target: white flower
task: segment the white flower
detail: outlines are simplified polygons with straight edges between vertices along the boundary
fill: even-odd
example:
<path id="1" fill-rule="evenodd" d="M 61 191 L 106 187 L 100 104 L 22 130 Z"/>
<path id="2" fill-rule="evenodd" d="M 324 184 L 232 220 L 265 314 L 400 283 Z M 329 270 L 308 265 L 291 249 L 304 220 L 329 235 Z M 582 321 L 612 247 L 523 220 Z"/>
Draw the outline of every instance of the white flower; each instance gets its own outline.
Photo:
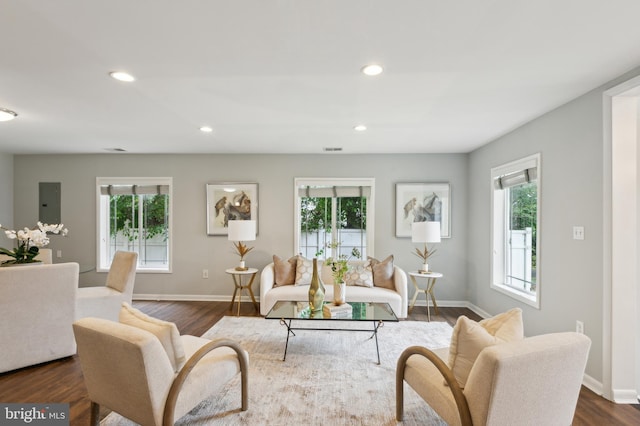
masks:
<path id="1" fill-rule="evenodd" d="M 38 222 L 36 228 L 30 229 L 26 227 L 20 230 L 8 230 L 0 225 L 0 229 L 4 229 L 7 238 L 17 240 L 17 248 L 10 250 L 0 247 L 0 253 L 13 258 L 15 259 L 2 262 L 4 264 L 11 264 L 30 263 L 34 262 L 34 258 L 38 255 L 38 250 L 32 250 L 33 247 L 40 248 L 48 245 L 50 241 L 48 233 L 67 235 L 68 231 L 63 224 L 48 225 Z"/>

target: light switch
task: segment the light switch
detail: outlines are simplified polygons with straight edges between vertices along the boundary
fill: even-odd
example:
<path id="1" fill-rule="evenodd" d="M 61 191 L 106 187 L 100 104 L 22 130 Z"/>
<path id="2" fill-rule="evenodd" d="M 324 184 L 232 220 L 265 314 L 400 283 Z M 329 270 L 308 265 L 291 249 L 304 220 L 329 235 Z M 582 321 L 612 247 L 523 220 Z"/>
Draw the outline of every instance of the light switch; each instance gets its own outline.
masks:
<path id="1" fill-rule="evenodd" d="M 584 227 L 582 226 L 574 226 L 573 229 L 573 239 L 576 240 L 584 240 L 585 237 L 584 232 Z"/>

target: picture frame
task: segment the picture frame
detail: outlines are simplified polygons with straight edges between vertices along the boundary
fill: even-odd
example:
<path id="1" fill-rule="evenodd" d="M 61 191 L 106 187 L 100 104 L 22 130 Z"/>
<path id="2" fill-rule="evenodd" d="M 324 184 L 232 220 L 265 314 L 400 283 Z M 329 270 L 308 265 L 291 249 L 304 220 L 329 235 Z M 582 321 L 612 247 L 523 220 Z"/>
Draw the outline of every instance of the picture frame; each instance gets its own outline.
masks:
<path id="1" fill-rule="evenodd" d="M 221 182 L 219 183 L 210 183 L 206 184 L 206 205 L 207 235 L 213 236 L 228 235 L 228 220 L 256 220 L 256 233 L 258 228 L 258 183 Z"/>
<path id="2" fill-rule="evenodd" d="M 396 237 L 411 237 L 411 223 L 415 221 L 440 221 L 441 225 L 441 238 L 451 238 L 451 190 L 449 182 L 439 182 L 435 183 L 396 183 Z"/>

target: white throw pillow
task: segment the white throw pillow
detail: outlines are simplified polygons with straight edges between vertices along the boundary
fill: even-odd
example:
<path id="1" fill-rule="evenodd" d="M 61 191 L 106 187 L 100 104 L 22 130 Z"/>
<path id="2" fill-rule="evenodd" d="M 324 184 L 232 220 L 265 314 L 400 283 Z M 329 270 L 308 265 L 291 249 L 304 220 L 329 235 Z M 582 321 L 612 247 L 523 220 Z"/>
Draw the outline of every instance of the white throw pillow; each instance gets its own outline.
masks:
<path id="1" fill-rule="evenodd" d="M 159 340 L 165 350 L 170 361 L 176 373 L 180 371 L 186 361 L 186 357 L 185 353 L 177 326 L 173 323 L 151 317 L 134 308 L 124 301 L 119 314 L 119 322 L 125 324 L 141 329 L 145 330 L 155 335 Z"/>
<path id="2" fill-rule="evenodd" d="M 295 276 L 295 285 L 298 286 L 306 285 L 310 285 L 313 271 L 313 261 L 302 256 L 298 256 L 297 260 Z"/>

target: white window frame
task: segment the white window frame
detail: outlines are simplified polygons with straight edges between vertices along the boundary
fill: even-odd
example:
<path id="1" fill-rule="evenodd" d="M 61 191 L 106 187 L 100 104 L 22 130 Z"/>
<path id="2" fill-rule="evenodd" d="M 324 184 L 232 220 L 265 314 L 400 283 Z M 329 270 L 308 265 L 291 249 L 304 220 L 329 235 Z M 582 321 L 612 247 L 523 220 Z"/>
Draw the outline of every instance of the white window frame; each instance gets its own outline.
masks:
<path id="1" fill-rule="evenodd" d="M 136 273 L 172 273 L 172 252 L 173 238 L 172 234 L 173 228 L 172 222 L 173 216 L 173 193 L 172 177 L 96 177 L 96 220 L 97 226 L 96 245 L 96 272 L 108 272 L 111 264 L 112 259 L 107 259 L 107 246 L 109 242 L 108 227 L 107 219 L 103 213 L 108 207 L 106 197 L 101 197 L 101 187 L 111 185 L 136 185 L 140 186 L 155 185 L 168 185 L 169 189 L 169 213 L 168 260 L 167 268 L 159 268 L 141 267 L 139 264 Z"/>
<path id="2" fill-rule="evenodd" d="M 375 253 L 374 246 L 375 237 L 374 233 L 375 229 L 375 178 L 294 178 L 294 204 L 295 208 L 294 221 L 294 253 L 300 253 L 299 243 L 301 218 L 300 214 L 301 206 L 301 200 L 299 196 L 299 188 L 308 186 L 312 187 L 316 186 L 337 187 L 343 186 L 356 187 L 371 187 L 371 192 L 367 202 L 366 227 L 367 256 L 374 257 Z"/>
<path id="3" fill-rule="evenodd" d="M 541 292 L 542 288 L 541 281 L 541 223 L 540 219 L 541 209 L 541 155 L 538 153 L 491 169 L 491 204 L 492 208 L 491 235 L 491 288 L 501 293 L 540 310 Z M 508 247 L 506 229 L 507 211 L 505 191 L 496 190 L 494 182 L 499 177 L 531 168 L 536 168 L 537 203 L 536 226 L 536 291 L 534 295 L 520 291 L 506 284 L 506 257 Z"/>

